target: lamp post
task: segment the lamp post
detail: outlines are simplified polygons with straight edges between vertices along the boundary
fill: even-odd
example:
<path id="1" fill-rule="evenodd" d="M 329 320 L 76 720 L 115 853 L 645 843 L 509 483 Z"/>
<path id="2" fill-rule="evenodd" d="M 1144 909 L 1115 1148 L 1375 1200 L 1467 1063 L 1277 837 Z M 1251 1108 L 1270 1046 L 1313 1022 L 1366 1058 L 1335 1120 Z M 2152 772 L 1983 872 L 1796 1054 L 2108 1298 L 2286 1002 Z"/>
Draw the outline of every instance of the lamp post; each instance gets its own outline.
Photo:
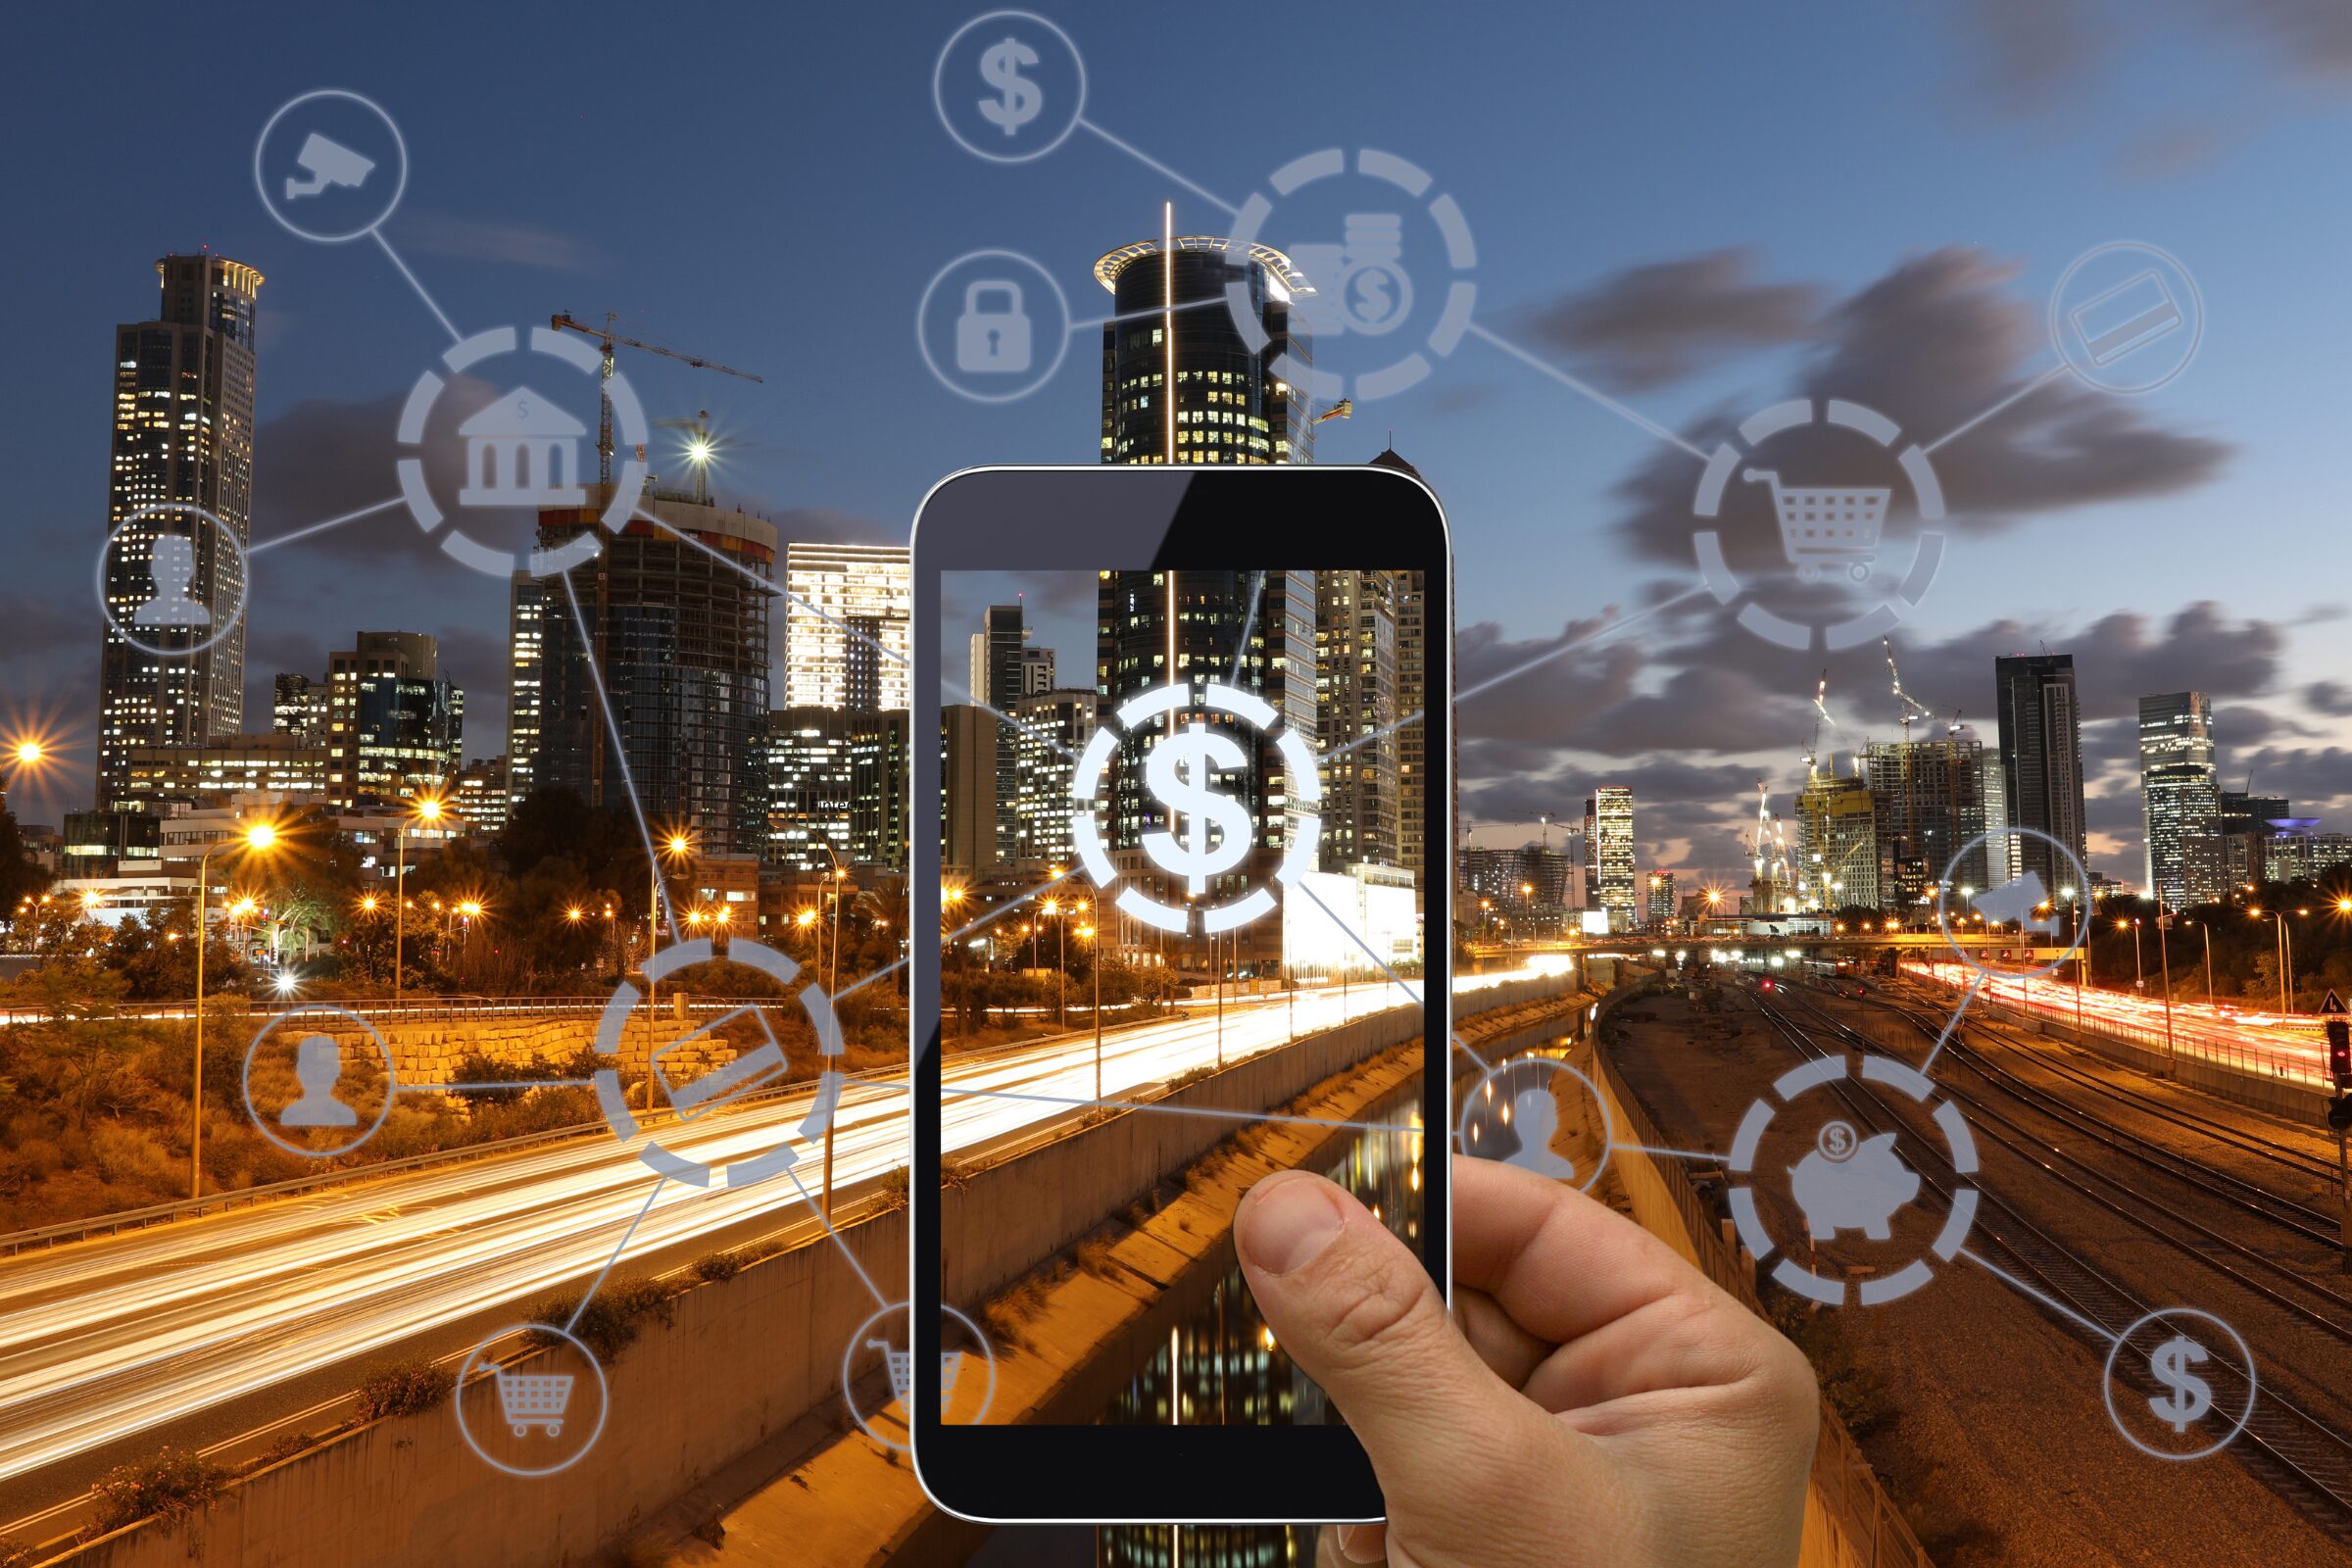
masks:
<path id="1" fill-rule="evenodd" d="M 692 837 L 685 830 L 672 830 L 662 845 L 659 854 L 649 845 L 649 940 L 646 965 L 648 1020 L 648 1048 L 650 1053 L 658 1023 L 658 984 L 652 969 L 652 960 L 657 954 L 661 917 L 661 858 L 665 858 L 674 865 L 690 857 L 694 847 Z M 647 1089 L 649 1104 L 652 1091 L 650 1074 Z"/>
<path id="2" fill-rule="evenodd" d="M 193 1050 L 190 1200 L 201 1197 L 201 1169 L 204 980 L 206 942 L 206 906 L 209 900 L 209 862 L 212 853 L 221 845 L 219 841 L 208 845 L 201 855 L 195 911 L 196 970 L 193 1017 Z M 236 842 L 254 854 L 266 853 L 276 844 L 278 836 L 273 824 L 262 822 L 247 828 Z"/>
<path id="3" fill-rule="evenodd" d="M 2291 945 L 2283 922 L 2285 910 L 2269 911 L 2277 926 L 2275 937 L 2275 956 L 2278 977 L 2279 999 L 2278 1009 L 2282 1015 L 2291 1012 L 2290 990 Z M 2257 906 L 2250 910 L 2250 917 L 2257 919 L 2263 917 L 2265 911 Z"/>
<path id="4" fill-rule="evenodd" d="M 2135 993 L 2144 993 L 2144 965 L 2140 938 L 2141 919 L 2134 915 L 2129 921 L 2134 940 L 2135 979 Z M 2119 921 L 2119 926 L 2125 922 Z"/>
<path id="5" fill-rule="evenodd" d="M 2159 935 L 2166 1030 L 2168 1076 L 2178 1076 L 2177 1046 L 2175 1041 L 2169 966 L 2169 947 L 2168 932 L 2172 916 L 2165 912 L 2160 896 L 2156 925 Z"/>
<path id="6" fill-rule="evenodd" d="M 1093 991 L 1093 1009 L 1096 1109 L 1101 1110 L 1103 1097 L 1102 1075 L 1103 1032 L 1101 992 L 1101 970 L 1100 948 L 1096 945 L 1097 929 L 1092 923 L 1081 926 L 1079 933 L 1082 943 L 1087 944 L 1091 959 Z"/>
<path id="7" fill-rule="evenodd" d="M 834 861 L 832 894 L 834 899 L 833 939 L 826 993 L 828 1000 L 838 992 L 838 966 L 840 940 L 840 923 L 843 883 L 850 873 L 840 863 L 838 853 L 829 844 L 826 849 Z M 826 1125 L 822 1179 L 823 1213 L 829 1223 L 833 1210 L 833 1179 L 837 1117 L 828 1116 Z"/>
<path id="8" fill-rule="evenodd" d="M 396 1008 L 401 1001 L 403 985 L 406 897 L 405 892 L 405 854 L 406 836 L 412 822 L 429 827 L 437 826 L 447 812 L 446 803 L 441 797 L 427 794 L 418 798 L 413 810 L 399 825 L 396 834 L 394 999 Z"/>

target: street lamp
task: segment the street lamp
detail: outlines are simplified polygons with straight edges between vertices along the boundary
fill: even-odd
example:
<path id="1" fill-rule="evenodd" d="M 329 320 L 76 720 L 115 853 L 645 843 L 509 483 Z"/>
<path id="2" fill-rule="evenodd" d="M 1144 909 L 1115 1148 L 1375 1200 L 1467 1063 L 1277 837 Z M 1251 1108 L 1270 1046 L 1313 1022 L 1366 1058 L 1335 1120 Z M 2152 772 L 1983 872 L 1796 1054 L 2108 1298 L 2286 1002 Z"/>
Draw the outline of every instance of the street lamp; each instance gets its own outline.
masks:
<path id="1" fill-rule="evenodd" d="M 191 1156 L 191 1200 L 201 1197 L 201 1168 L 204 979 L 206 944 L 206 906 L 209 901 L 209 859 L 223 842 L 257 856 L 266 854 L 278 843 L 279 836 L 274 825 L 266 821 L 255 823 L 231 839 L 210 843 L 201 854 L 195 910 L 196 970 L 193 1017 L 193 1049 Z"/>
<path id="2" fill-rule="evenodd" d="M 402 1000 L 405 939 L 405 850 L 407 834 L 412 823 L 427 827 L 437 827 L 449 812 L 445 800 L 439 796 L 429 794 L 418 797 L 412 811 L 398 826 L 396 833 L 394 1001 L 396 1008 Z"/>
<path id="3" fill-rule="evenodd" d="M 682 829 L 672 829 L 663 841 L 659 854 L 649 845 L 649 935 L 646 972 L 647 976 L 648 1037 L 650 1050 L 657 1022 L 658 982 L 652 973 L 651 962 L 657 952 L 661 919 L 661 858 L 665 858 L 674 865 L 692 857 L 694 846 L 690 833 Z"/>
<path id="4" fill-rule="evenodd" d="M 1078 934 L 1082 942 L 1088 945 L 1093 975 L 1093 1017 L 1095 1041 L 1095 1092 L 1096 1109 L 1101 1109 L 1103 1097 L 1102 1074 L 1103 1036 L 1101 992 L 1101 963 L 1099 948 L 1094 946 L 1098 929 L 1091 923 L 1080 927 Z"/>

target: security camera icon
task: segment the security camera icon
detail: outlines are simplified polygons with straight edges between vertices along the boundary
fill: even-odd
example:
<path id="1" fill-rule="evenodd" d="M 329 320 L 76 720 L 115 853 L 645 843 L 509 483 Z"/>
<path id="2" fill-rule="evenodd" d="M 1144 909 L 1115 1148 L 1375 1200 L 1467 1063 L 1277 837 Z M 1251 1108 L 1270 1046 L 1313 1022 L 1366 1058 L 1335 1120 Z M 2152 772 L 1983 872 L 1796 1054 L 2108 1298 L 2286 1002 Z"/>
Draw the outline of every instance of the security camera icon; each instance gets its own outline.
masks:
<path id="1" fill-rule="evenodd" d="M 296 159 L 310 178 L 288 175 L 283 188 L 287 200 L 317 195 L 331 185 L 360 188 L 375 167 L 374 161 L 314 130 L 308 136 Z"/>
<path id="2" fill-rule="evenodd" d="M 744 1098 L 787 1071 L 788 1061 L 760 1008 L 745 1004 L 656 1051 L 651 1063 L 655 1077 L 681 1121 L 690 1122 Z M 714 1039 L 723 1025 L 748 1016 L 756 1026 L 762 1042 L 721 1066 L 695 1074 L 680 1053 L 700 1040 Z"/>

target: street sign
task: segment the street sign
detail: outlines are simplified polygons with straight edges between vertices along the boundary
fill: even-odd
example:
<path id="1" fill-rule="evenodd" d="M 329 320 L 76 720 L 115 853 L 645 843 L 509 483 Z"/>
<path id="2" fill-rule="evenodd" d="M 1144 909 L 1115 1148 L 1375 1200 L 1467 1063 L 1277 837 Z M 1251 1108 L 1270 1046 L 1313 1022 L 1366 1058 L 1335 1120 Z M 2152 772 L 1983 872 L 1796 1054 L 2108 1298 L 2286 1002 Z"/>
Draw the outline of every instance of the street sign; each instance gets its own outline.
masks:
<path id="1" fill-rule="evenodd" d="M 2326 995 L 2317 1010 L 2321 1016 L 2337 1016 L 2352 1015 L 2352 1009 L 2335 990 L 2330 989 Z"/>

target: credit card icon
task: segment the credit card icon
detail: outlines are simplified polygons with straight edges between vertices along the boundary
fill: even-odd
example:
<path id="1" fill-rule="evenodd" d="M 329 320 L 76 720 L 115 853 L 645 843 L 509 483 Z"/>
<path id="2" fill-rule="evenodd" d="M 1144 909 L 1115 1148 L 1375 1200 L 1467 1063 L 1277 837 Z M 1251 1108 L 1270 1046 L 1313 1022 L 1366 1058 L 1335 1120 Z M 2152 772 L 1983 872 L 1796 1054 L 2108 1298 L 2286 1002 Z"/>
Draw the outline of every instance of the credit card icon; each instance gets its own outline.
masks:
<path id="1" fill-rule="evenodd" d="M 2184 326 L 2184 315 L 2162 274 L 2149 269 L 2073 309 L 2068 316 L 2092 365 L 2103 368 Z"/>
<path id="2" fill-rule="evenodd" d="M 653 1073 L 681 1121 L 690 1121 L 737 1101 L 786 1072 L 788 1061 L 760 1007 L 740 1006 L 655 1052 L 652 1061 Z M 757 1026 L 761 1043 L 738 1054 L 731 1061 L 700 1072 L 684 1053 L 698 1042 L 708 1042 L 714 1051 L 735 1049 L 715 1033 L 723 1026 L 748 1015 Z"/>

